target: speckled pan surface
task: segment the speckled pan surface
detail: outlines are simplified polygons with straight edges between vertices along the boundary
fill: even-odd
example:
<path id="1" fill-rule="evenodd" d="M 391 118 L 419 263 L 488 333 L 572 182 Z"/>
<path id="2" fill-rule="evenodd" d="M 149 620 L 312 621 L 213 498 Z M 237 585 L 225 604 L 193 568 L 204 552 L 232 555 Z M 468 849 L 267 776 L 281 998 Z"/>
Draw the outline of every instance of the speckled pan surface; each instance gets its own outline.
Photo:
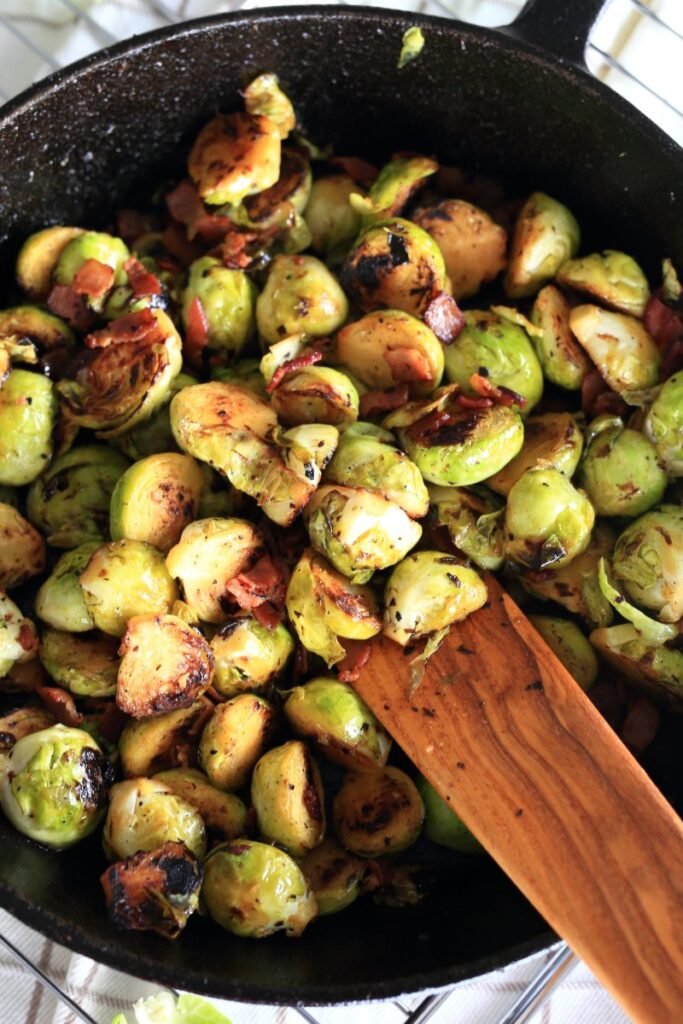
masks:
<path id="1" fill-rule="evenodd" d="M 683 154 L 659 130 L 584 73 L 515 37 L 442 21 L 371 10 L 309 7 L 207 19 L 133 40 L 57 74 L 0 111 L 0 263 L 5 279 L 20 240 L 33 230 L 51 223 L 103 224 L 139 180 L 170 175 L 182 162 L 187 141 L 212 112 L 237 106 L 239 88 L 263 70 L 277 71 L 312 139 L 334 142 L 337 151 L 381 157 L 397 149 L 436 152 L 442 160 L 491 170 L 523 183 L 524 191 L 542 187 L 568 202 L 598 242 L 629 246 L 652 271 L 661 256 L 683 257 Z M 322 919 L 297 942 L 279 937 L 259 944 L 236 939 L 194 918 L 180 942 L 115 932 L 107 925 L 97 876 L 103 864 L 95 839 L 61 855 L 34 847 L 0 821 L 0 904 L 50 937 L 120 969 L 178 987 L 255 1002 L 312 1004 L 376 998 L 447 984 L 502 965 L 553 941 L 546 925 L 493 864 L 461 859 L 430 900 L 408 911 L 357 905 L 339 917 Z M 682 719 L 666 720 L 646 765 L 674 803 L 678 796 Z M 422 25 L 427 43 L 420 58 L 399 73 L 396 66 L 403 30 L 415 22 Z M 538 20 L 534 37 L 555 46 L 570 25 L 556 23 L 550 33 Z M 581 0 L 576 6 L 587 20 L 599 5 L 595 0 Z"/>

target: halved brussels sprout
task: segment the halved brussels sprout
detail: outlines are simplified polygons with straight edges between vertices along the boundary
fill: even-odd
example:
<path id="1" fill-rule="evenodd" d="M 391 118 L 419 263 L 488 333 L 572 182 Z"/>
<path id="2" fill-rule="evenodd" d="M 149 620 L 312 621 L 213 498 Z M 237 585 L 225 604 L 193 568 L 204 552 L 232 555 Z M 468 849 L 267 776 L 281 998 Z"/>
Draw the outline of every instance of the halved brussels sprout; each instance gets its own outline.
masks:
<path id="1" fill-rule="evenodd" d="M 78 271 L 87 260 L 94 260 L 111 268 L 114 272 L 113 284 L 122 285 L 127 283 L 127 276 L 124 265 L 131 256 L 128 248 L 121 238 L 103 232 L 85 231 L 72 238 L 61 251 L 54 269 L 53 277 L 57 284 L 68 285 L 72 283 Z M 88 298 L 89 305 L 99 313 L 102 309 L 105 300 L 101 296 L 96 302 Z"/>
<path id="2" fill-rule="evenodd" d="M 419 155 L 406 154 L 396 156 L 389 162 L 383 166 L 378 176 L 372 185 L 367 196 L 361 196 L 356 193 L 351 197 L 351 206 L 363 215 L 363 227 L 400 214 L 413 194 L 422 187 L 424 180 L 434 174 L 438 169 L 438 163 L 431 158 Z"/>
<path id="3" fill-rule="evenodd" d="M 602 253 L 595 253 L 568 261 L 562 265 L 556 276 L 557 281 L 562 285 L 590 295 L 601 304 L 626 314 L 642 317 L 650 295 L 649 285 L 643 271 L 634 259 L 625 253 L 613 250 L 607 250 Z"/>
<path id="4" fill-rule="evenodd" d="M 277 715 L 272 705 L 257 694 L 242 693 L 226 702 L 216 706 L 202 733 L 199 745 L 199 757 L 201 766 L 212 784 L 223 790 L 238 790 L 246 783 L 253 768 L 268 744 L 277 726 Z"/>
<path id="5" fill-rule="evenodd" d="M 0 389 L 0 484 L 18 486 L 31 483 L 45 470 L 53 451 L 52 434 L 55 423 L 57 408 L 52 382 L 42 375 L 21 369 L 12 369 Z"/>
<path id="6" fill-rule="evenodd" d="M 656 646 L 647 643 L 632 624 L 627 623 L 607 628 L 595 629 L 588 639 L 604 660 L 624 676 L 655 699 L 677 711 L 683 711 L 683 652 L 677 648 L 664 645 Z"/>
<path id="7" fill-rule="evenodd" d="M 375 570 L 388 568 L 400 560 L 418 541 L 422 533 L 421 526 L 409 518 L 399 505 L 367 490 L 336 485 L 323 485 L 315 492 L 306 509 L 307 526 L 312 546 L 329 560 L 336 569 L 355 583 L 367 583 Z"/>
<path id="8" fill-rule="evenodd" d="M 169 787 L 156 779 L 136 778 L 117 783 L 111 788 L 110 801 L 104 826 L 103 839 L 104 850 L 110 860 L 122 859 L 131 856 L 140 851 L 150 851 L 168 841 L 183 843 L 200 861 L 206 853 L 206 830 L 200 814 L 191 804 L 175 795 Z"/>
<path id="9" fill-rule="evenodd" d="M 586 492 L 598 515 L 637 517 L 661 501 L 667 486 L 667 476 L 658 461 L 655 447 L 641 432 L 625 427 L 621 418 L 604 415 L 592 422 L 588 428 L 588 444 L 577 479 L 579 484 Z"/>
<path id="10" fill-rule="evenodd" d="M 447 802 L 437 792 L 424 776 L 418 776 L 417 787 L 425 806 L 424 835 L 434 843 L 465 854 L 474 854 L 483 853 L 484 849 L 479 842 Z"/>
<path id="11" fill-rule="evenodd" d="M 210 686 L 213 675 L 213 653 L 200 632 L 175 615 L 142 614 L 128 620 L 119 651 L 121 656 L 116 693 L 116 703 L 126 713 L 135 718 L 142 718 L 165 713 L 180 707 L 188 707 Z"/>
<path id="12" fill-rule="evenodd" d="M 178 542 L 184 529 L 197 516 L 204 480 L 199 466 L 190 456 L 173 452 L 153 454 L 135 463 L 120 476 L 112 493 L 110 509 L 110 532 L 113 540 L 129 539 L 149 543 L 165 553 Z"/>
<path id="13" fill-rule="evenodd" d="M 392 572 L 387 582 L 384 597 L 385 605 L 383 633 L 402 646 L 463 620 L 474 611 L 483 606 L 487 599 L 487 586 L 473 569 L 463 566 L 457 558 L 439 551 L 420 551 L 407 556 Z"/>
<path id="14" fill-rule="evenodd" d="M 683 371 L 673 375 L 665 382 L 648 411 L 643 428 L 645 434 L 654 444 L 659 458 L 669 474 L 676 478 L 683 476 Z"/>
<path id="15" fill-rule="evenodd" d="M 50 291 L 54 269 L 65 246 L 78 236 L 84 233 L 84 229 L 78 227 L 55 225 L 32 234 L 24 243 L 17 258 L 16 275 L 19 286 L 34 300 L 45 300 Z"/>
<path id="16" fill-rule="evenodd" d="M 547 413 L 525 421 L 524 442 L 520 453 L 500 471 L 487 479 L 487 486 L 501 495 L 507 495 L 513 486 L 527 470 L 534 468 L 555 468 L 570 480 L 579 464 L 583 448 L 583 435 L 575 416 L 570 413 Z"/>
<path id="17" fill-rule="evenodd" d="M 294 253 L 309 247 L 310 233 L 302 215 L 311 192 L 312 176 L 310 163 L 300 150 L 283 148 L 281 156 L 280 174 L 276 183 L 269 188 L 245 200 L 244 204 L 235 214 L 237 220 L 244 226 L 266 234 L 266 240 L 270 232 L 277 232 L 278 243 L 286 253 Z"/>
<path id="18" fill-rule="evenodd" d="M 348 301 L 338 282 L 325 265 L 315 257 L 307 255 L 281 255 L 276 256 L 271 266 L 265 286 L 256 303 L 256 317 L 259 334 L 268 346 L 300 331 L 309 337 L 321 337 L 331 334 L 343 324 L 348 314 Z"/>
<path id="19" fill-rule="evenodd" d="M 528 334 L 519 325 L 504 317 L 491 312 L 473 310 L 465 313 L 465 326 L 454 343 L 446 348 L 445 355 L 446 375 L 451 382 L 459 384 L 465 394 L 474 394 L 469 379 L 475 374 L 483 374 L 495 385 L 508 388 L 526 400 L 521 408 L 525 415 L 537 404 L 543 394 L 543 376 L 541 367 Z"/>
<path id="20" fill-rule="evenodd" d="M 558 470 L 537 468 L 524 473 L 509 492 L 505 515 L 505 548 L 507 556 L 519 563 L 537 571 L 567 564 L 588 547 L 595 518 L 594 509 L 585 494 L 579 490 Z"/>
<path id="21" fill-rule="evenodd" d="M 647 614 L 630 602 L 616 586 L 610 576 L 608 568 L 608 562 L 603 557 L 598 564 L 598 580 L 602 593 L 621 617 L 633 624 L 646 644 L 660 645 L 678 639 L 678 627 L 674 625 L 663 623 Z"/>
<path id="22" fill-rule="evenodd" d="M 255 309 L 257 290 L 254 284 L 244 271 L 226 268 L 219 260 L 211 256 L 202 256 L 190 265 L 188 283 L 183 293 L 182 306 L 182 317 L 186 332 L 190 321 L 192 304 L 198 301 L 201 305 L 207 328 L 206 347 L 231 361 L 238 356 L 253 336 L 255 329 Z"/>
<path id="23" fill-rule="evenodd" d="M 276 126 L 281 139 L 285 139 L 296 126 L 296 116 L 290 100 L 280 87 L 278 77 L 272 73 L 264 73 L 255 78 L 246 88 L 243 92 L 245 107 L 248 113 L 254 115 L 261 115 L 271 120 Z"/>
<path id="24" fill-rule="evenodd" d="M 313 742 L 320 753 L 330 760 L 347 768 L 360 771 L 385 765 L 391 748 L 391 739 L 371 711 L 349 684 L 332 677 L 317 677 L 300 686 L 294 687 L 285 696 L 284 713 L 295 734 Z"/>
<path id="25" fill-rule="evenodd" d="M 247 196 L 263 191 L 277 181 L 280 169 L 281 145 L 279 127 L 268 117 L 258 114 L 237 112 L 216 116 L 203 127 L 194 141 L 188 160 L 188 171 L 203 200 L 210 205 L 239 204 Z"/>
<path id="26" fill-rule="evenodd" d="M 163 555 L 150 545 L 135 540 L 123 540 L 103 545 L 93 553 L 79 578 L 87 610 L 92 617 L 97 628 L 108 634 L 119 637 L 124 634 L 128 620 L 135 615 L 167 613 L 178 596 L 177 588 L 166 567 Z"/>
<path id="27" fill-rule="evenodd" d="M 511 298 L 519 298 L 531 295 L 555 276 L 560 267 L 577 252 L 580 240 L 580 229 L 573 215 L 563 204 L 542 192 L 535 192 L 529 198 L 518 215 L 513 234 L 508 268 L 504 280 L 505 291 Z"/>
<path id="28" fill-rule="evenodd" d="M 164 770 L 186 765 L 191 752 L 196 746 L 196 736 L 213 711 L 213 704 L 206 698 L 200 698 L 188 708 L 183 708 L 150 718 L 127 722 L 119 739 L 119 751 L 123 775 L 127 778 L 150 776 Z"/>
<path id="29" fill-rule="evenodd" d="M 166 563 L 169 573 L 181 583 L 186 602 L 194 609 L 202 621 L 218 623 L 226 621 L 235 602 L 227 586 L 235 577 L 252 566 L 263 551 L 263 538 L 259 530 L 246 520 L 237 518 L 213 518 L 193 521 L 184 529 L 179 541 L 168 553 Z"/>
<path id="30" fill-rule="evenodd" d="M 591 644 L 573 621 L 542 615 L 530 615 L 529 619 L 558 658 L 583 690 L 588 690 L 596 680 L 598 673 L 598 662 Z"/>
<path id="31" fill-rule="evenodd" d="M 60 849 L 76 843 L 94 830 L 102 819 L 113 774 L 111 766 L 92 737 L 86 731 L 57 724 L 26 736 L 16 743 L 10 754 L 7 775 L 0 788 L 0 802 L 7 817 L 17 830 L 40 843 Z"/>
<path id="32" fill-rule="evenodd" d="M 0 589 L 5 590 L 18 586 L 42 571 L 45 566 L 45 543 L 43 538 L 19 512 L 11 505 L 0 502 Z"/>
<path id="33" fill-rule="evenodd" d="M 362 231 L 343 265 L 341 279 L 343 286 L 359 307 L 366 312 L 385 307 L 421 316 L 434 298 L 445 290 L 447 281 L 444 259 L 436 242 L 427 232 L 408 220 L 396 218 L 372 224 Z"/>
<path id="34" fill-rule="evenodd" d="M 186 372 L 180 372 L 172 381 L 166 401 L 147 419 L 126 433 L 116 437 L 112 443 L 130 459 L 136 461 L 154 454 L 168 452 L 176 450 L 176 444 L 170 422 L 170 402 L 174 395 L 184 388 L 197 384 L 197 379 Z"/>
<path id="35" fill-rule="evenodd" d="M 265 693 L 281 674 L 294 650 L 294 642 L 287 628 L 281 623 L 270 630 L 250 616 L 240 618 L 233 618 L 224 623 L 212 637 L 210 645 L 214 656 L 215 668 L 213 687 L 221 696 L 229 698 L 243 692 Z"/>
<path id="36" fill-rule="evenodd" d="M 225 792 L 214 787 L 204 773 L 195 768 L 181 767 L 158 773 L 154 778 L 165 785 L 176 795 L 197 809 L 201 815 L 208 831 L 217 834 L 228 841 L 244 834 L 247 820 L 247 809 L 243 801 L 234 794 Z"/>
<path id="37" fill-rule="evenodd" d="M 240 839 L 214 848 L 206 860 L 202 896 L 210 916 L 225 929 L 242 937 L 263 938 L 283 929 L 288 936 L 298 936 L 317 915 L 316 901 L 300 868 L 288 854 L 268 844 Z"/>
<path id="38" fill-rule="evenodd" d="M 117 676 L 119 668 L 118 643 L 116 639 L 100 633 L 91 633 L 85 636 L 54 629 L 46 629 L 42 634 L 39 652 L 41 662 L 53 680 L 76 696 L 98 698 L 112 697 L 116 692 Z"/>
<path id="39" fill-rule="evenodd" d="M 377 493 L 398 505 L 412 518 L 422 518 L 428 510 L 429 496 L 420 472 L 407 456 L 393 445 L 385 443 L 375 437 L 366 435 L 351 435 L 344 433 L 334 455 L 325 472 L 325 482 L 352 487 L 359 487 Z"/>
<path id="40" fill-rule="evenodd" d="M 322 842 L 325 832 L 324 794 L 319 769 L 306 744 L 298 740 L 292 740 L 265 753 L 255 765 L 251 782 L 251 799 L 256 815 L 259 831 L 264 838 L 283 847 L 294 856 L 302 856 Z"/>
<path id="41" fill-rule="evenodd" d="M 340 174 L 321 178 L 313 182 L 309 199 L 304 212 L 304 217 L 311 235 L 311 246 L 314 251 L 322 255 L 328 264 L 340 262 L 360 230 L 361 224 L 361 216 L 349 203 L 350 194 L 359 192 L 359 187 L 350 177 Z"/>
<path id="42" fill-rule="evenodd" d="M 358 418 L 359 399 L 358 392 L 349 377 L 338 370 L 326 367 L 310 366 L 287 375 L 271 393 L 271 402 L 281 422 L 289 426 L 314 423 L 331 424 L 343 429 Z"/>
<path id="43" fill-rule="evenodd" d="M 105 445 L 90 444 L 74 448 L 55 459 L 45 473 L 31 485 L 27 499 L 27 510 L 29 518 L 42 532 L 53 547 L 73 548 L 89 541 L 106 539 L 108 533 L 111 496 L 117 482 L 130 464 L 122 454 Z"/>
<path id="44" fill-rule="evenodd" d="M 353 853 L 363 857 L 371 857 L 402 852 L 416 841 L 422 829 L 425 812 L 423 801 L 413 780 L 398 768 L 390 766 L 383 769 L 360 773 L 348 772 L 333 800 L 333 820 L 338 837 L 344 846 Z"/>
<path id="45" fill-rule="evenodd" d="M 334 839 L 328 838 L 304 856 L 300 862 L 301 869 L 314 894 L 320 916 L 336 913 L 348 907 L 363 891 L 363 882 L 366 872 L 366 866 L 363 861 L 347 851 Z"/>
<path id="46" fill-rule="evenodd" d="M 38 639 L 34 625 L 32 621 L 24 617 L 21 611 L 7 595 L 0 591 L 0 622 L 2 626 L 0 630 L 0 677 L 6 676 L 16 663 L 21 663 L 36 657 L 38 646 Z"/>
<path id="47" fill-rule="evenodd" d="M 40 362 L 43 367 L 50 368 L 54 365 L 58 371 L 75 344 L 74 334 L 67 324 L 60 318 L 37 306 L 29 305 L 20 305 L 0 311 L 0 348 L 12 343 L 11 353 L 13 358 L 26 362 Z M 16 345 L 16 354 L 13 350 Z"/>
<path id="48" fill-rule="evenodd" d="M 370 313 L 342 329 L 337 336 L 337 359 L 364 384 L 371 389 L 386 389 L 407 381 L 416 397 L 427 396 L 440 383 L 444 367 L 444 350 L 437 337 L 427 325 L 408 313 L 397 309 L 389 309 Z"/>
<path id="49" fill-rule="evenodd" d="M 0 735 L 2 739 L 0 747 L 3 757 L 2 768 L 4 775 L 4 755 L 8 753 L 18 740 L 35 732 L 48 728 L 54 724 L 54 717 L 41 705 L 27 704 L 18 707 L 7 713 L 0 716 Z"/>
<path id="50" fill-rule="evenodd" d="M 683 508 L 674 505 L 667 504 L 646 513 L 626 528 L 617 541 L 611 563 L 615 580 L 621 583 L 629 596 L 633 601 L 652 612 L 663 622 L 676 623 L 683 617 Z"/>
<path id="51" fill-rule="evenodd" d="M 570 312 L 570 327 L 573 333 L 590 357 L 609 387 L 620 394 L 649 389 L 657 383 L 659 370 L 659 351 L 654 341 L 640 321 L 630 316 L 605 310 L 595 305 L 580 305 Z"/>
<path id="52" fill-rule="evenodd" d="M 415 214 L 414 221 L 435 239 L 443 255 L 453 296 L 459 300 L 476 294 L 482 286 L 495 278 L 506 266 L 507 235 L 503 227 L 495 223 L 487 213 L 470 203 L 460 199 L 445 199 L 420 209 Z"/>
<path id="53" fill-rule="evenodd" d="M 477 566 L 482 569 L 499 570 L 504 562 L 503 503 L 484 488 L 471 489 L 452 487 L 440 487 L 433 485 L 429 489 L 430 505 L 437 523 L 447 529 L 453 544 Z"/>
<path id="54" fill-rule="evenodd" d="M 553 285 L 546 285 L 537 295 L 531 311 L 531 322 L 543 332 L 538 336 L 532 335 L 531 339 L 545 376 L 550 382 L 567 390 L 579 390 L 586 375 L 591 371 L 592 365 L 590 360 L 571 332 L 569 324 L 571 311 L 571 307 L 559 289 Z"/>

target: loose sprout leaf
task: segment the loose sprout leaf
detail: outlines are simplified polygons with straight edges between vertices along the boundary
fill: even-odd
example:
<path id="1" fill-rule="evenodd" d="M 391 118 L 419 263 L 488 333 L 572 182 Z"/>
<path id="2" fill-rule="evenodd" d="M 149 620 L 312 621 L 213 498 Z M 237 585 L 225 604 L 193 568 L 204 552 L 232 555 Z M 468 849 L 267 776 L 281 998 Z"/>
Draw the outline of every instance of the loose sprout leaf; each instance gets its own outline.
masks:
<path id="1" fill-rule="evenodd" d="M 531 337 L 542 338 L 544 334 L 543 329 L 536 325 L 515 308 L 502 305 L 492 305 L 490 308 L 491 312 L 503 319 L 515 324 L 520 327 Z"/>
<path id="2" fill-rule="evenodd" d="M 450 624 L 449 624 L 431 635 L 428 639 L 423 651 L 410 662 L 410 671 L 408 697 L 412 698 L 423 679 L 428 660 L 439 650 L 450 629 Z"/>
<path id="3" fill-rule="evenodd" d="M 674 305 L 680 301 L 683 294 L 683 286 L 680 281 L 676 270 L 671 260 L 667 258 L 662 261 L 662 268 L 663 280 L 661 292 L 663 300 L 668 304 Z"/>
<path id="4" fill-rule="evenodd" d="M 648 645 L 659 646 L 673 639 L 678 636 L 678 627 L 658 622 L 636 608 L 623 597 L 610 581 L 607 572 L 607 563 L 604 557 L 600 559 L 598 570 L 598 579 L 601 591 L 605 597 L 620 615 L 633 624 Z"/>
<path id="5" fill-rule="evenodd" d="M 422 30 L 416 26 L 412 26 L 403 34 L 401 50 L 397 67 L 400 70 L 419 56 L 423 49 L 425 44 L 425 39 Z"/>
<path id="6" fill-rule="evenodd" d="M 162 992 L 156 995 L 137 1001 L 133 1007 L 137 1024 L 231 1024 L 230 1020 L 210 1002 L 202 997 L 185 993 L 177 997 L 167 992 Z M 123 1014 L 112 1020 L 112 1024 L 127 1024 Z"/>

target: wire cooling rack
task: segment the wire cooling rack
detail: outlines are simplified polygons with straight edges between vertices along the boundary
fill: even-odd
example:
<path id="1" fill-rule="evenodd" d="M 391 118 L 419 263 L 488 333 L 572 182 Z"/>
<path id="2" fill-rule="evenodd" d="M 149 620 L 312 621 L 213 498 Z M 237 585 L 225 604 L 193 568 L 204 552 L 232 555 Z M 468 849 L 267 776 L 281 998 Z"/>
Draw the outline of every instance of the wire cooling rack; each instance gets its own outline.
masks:
<path id="1" fill-rule="evenodd" d="M 230 0 L 222 3 L 211 0 L 0 0 L 0 47 L 6 55 L 0 67 L 0 104 L 40 78 L 91 52 L 126 38 L 134 25 L 136 33 L 207 15 L 267 5 L 261 0 Z M 633 103 L 683 145 L 683 93 L 680 76 L 671 70 L 680 68 L 683 57 L 683 4 L 676 0 L 613 0 L 607 3 L 591 33 L 586 52 L 586 64 L 594 74 Z M 523 7 L 523 0 L 389 0 L 375 5 L 460 19 L 491 26 L 509 23 Z M 578 962 L 563 942 L 556 947 L 497 1024 L 524 1024 L 532 1019 L 553 990 Z M 19 947 L 0 935 L 0 945 L 59 999 L 70 1014 L 69 1020 L 86 1024 L 105 1024 L 96 1020 Z M 445 1006 L 452 993 L 448 991 L 391 1001 L 403 1024 L 424 1024 Z M 299 1007 L 292 1011 L 309 1024 L 320 1024 L 320 1011 Z M 342 5 L 354 4 L 354 0 L 337 0 Z M 284 0 L 269 0 L 272 7 Z"/>

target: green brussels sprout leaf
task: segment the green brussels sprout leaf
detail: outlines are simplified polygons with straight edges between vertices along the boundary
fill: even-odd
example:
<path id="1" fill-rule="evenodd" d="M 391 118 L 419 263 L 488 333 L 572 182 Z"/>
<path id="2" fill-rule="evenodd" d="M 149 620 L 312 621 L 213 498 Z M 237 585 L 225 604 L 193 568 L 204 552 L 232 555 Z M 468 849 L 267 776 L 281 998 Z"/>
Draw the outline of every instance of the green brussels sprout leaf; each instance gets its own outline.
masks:
<path id="1" fill-rule="evenodd" d="M 625 599 L 609 580 L 607 572 L 607 563 L 604 557 L 600 559 L 598 570 L 598 580 L 602 593 L 619 614 L 633 624 L 648 645 L 658 646 L 674 639 L 678 634 L 677 627 L 658 622 L 642 612 Z"/>
<path id="2" fill-rule="evenodd" d="M 402 39 L 402 45 L 397 66 L 400 71 L 403 68 L 418 57 L 424 48 L 425 42 L 424 34 L 420 28 L 416 26 L 412 26 L 404 32 Z"/>

